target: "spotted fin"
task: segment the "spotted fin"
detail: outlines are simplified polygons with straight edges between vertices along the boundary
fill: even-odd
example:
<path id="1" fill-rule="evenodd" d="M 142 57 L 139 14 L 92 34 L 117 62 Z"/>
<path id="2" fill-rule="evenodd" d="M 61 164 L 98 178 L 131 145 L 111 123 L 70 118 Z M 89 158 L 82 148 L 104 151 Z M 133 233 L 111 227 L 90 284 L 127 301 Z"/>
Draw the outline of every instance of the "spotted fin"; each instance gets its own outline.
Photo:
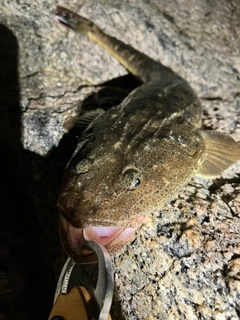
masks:
<path id="1" fill-rule="evenodd" d="M 234 140 L 231 136 L 225 133 L 218 132 L 214 131 L 206 130 L 201 132 L 201 134 L 204 140 L 206 149 L 206 159 L 202 164 L 198 173 L 200 175 L 207 178 L 214 178 L 218 176 L 226 169 L 239 160 L 240 160 L 240 145 L 236 142 Z"/>

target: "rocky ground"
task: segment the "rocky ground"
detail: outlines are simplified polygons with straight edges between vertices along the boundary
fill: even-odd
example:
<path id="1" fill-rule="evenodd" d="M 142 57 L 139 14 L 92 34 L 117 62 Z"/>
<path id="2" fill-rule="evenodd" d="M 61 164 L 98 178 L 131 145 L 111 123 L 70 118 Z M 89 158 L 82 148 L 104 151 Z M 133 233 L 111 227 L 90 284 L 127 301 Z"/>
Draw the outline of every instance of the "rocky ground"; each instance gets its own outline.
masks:
<path id="1" fill-rule="evenodd" d="M 57 278 L 65 258 L 58 236 L 58 219 L 55 207 L 64 168 L 73 150 L 76 140 L 66 135 L 72 117 L 76 115 L 81 106 L 96 107 L 97 101 L 107 102 L 115 89 L 105 90 L 103 95 L 99 85 L 126 74 L 125 70 L 97 45 L 59 26 L 53 21 L 55 6 L 61 4 L 93 20 L 106 32 L 126 42 L 155 59 L 160 60 L 189 81 L 200 97 L 204 108 L 203 119 L 204 128 L 228 132 L 240 143 L 240 0 L 168 0 L 130 1 L 93 0 L 71 1 L 71 5 L 54 1 L 1 1 L 0 16 L 0 87 L 1 194 L 1 202 L 0 294 L 0 319 L 46 319 L 50 311 Z M 115 271 L 115 292 L 111 318 L 124 320 L 147 319 L 240 319 L 240 194 L 240 164 L 235 164 L 218 179 L 210 180 L 195 178 L 180 192 L 178 196 L 157 213 L 151 215 L 137 234 L 136 240 L 119 253 L 112 256 Z"/>

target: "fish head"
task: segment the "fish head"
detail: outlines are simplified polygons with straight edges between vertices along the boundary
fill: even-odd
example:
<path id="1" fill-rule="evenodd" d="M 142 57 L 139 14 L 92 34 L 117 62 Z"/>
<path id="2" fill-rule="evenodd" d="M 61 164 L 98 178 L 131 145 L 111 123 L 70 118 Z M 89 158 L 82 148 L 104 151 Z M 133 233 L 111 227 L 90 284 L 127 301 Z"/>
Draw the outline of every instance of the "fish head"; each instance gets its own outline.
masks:
<path id="1" fill-rule="evenodd" d="M 80 254 L 81 240 L 83 236 L 88 240 L 95 240 L 110 249 L 117 249 L 127 242 L 135 237 L 135 230 L 141 226 L 148 214 L 163 206 L 195 173 L 203 158 L 203 142 L 199 133 L 189 132 L 189 128 L 182 129 L 175 126 L 174 134 L 170 128 L 167 136 L 165 129 L 163 138 L 161 132 L 137 139 L 130 143 L 123 144 L 109 141 L 109 143 L 98 141 L 94 146 L 88 141 L 73 157 L 66 170 L 62 191 L 59 197 L 57 206 L 61 217 L 60 231 L 65 249 L 76 260 Z"/>

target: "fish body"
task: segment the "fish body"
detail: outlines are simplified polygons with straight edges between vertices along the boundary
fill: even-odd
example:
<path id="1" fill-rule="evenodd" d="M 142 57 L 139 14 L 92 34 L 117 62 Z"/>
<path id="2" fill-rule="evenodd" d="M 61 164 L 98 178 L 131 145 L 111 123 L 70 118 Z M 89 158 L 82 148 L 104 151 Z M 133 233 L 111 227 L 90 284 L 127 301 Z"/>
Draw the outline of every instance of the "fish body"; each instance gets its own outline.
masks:
<path id="1" fill-rule="evenodd" d="M 60 228 L 63 244 L 68 254 L 72 256 L 76 261 L 81 261 L 82 252 L 80 246 L 82 237 L 100 242 L 108 248 L 117 248 L 133 237 L 135 230 L 141 225 L 148 214 L 160 208 L 186 184 L 196 173 L 206 177 L 213 177 L 217 176 L 230 165 L 240 159 L 240 146 L 228 135 L 222 133 L 202 130 L 202 109 L 198 98 L 189 84 L 175 72 L 113 37 L 107 35 L 92 22 L 58 6 L 56 14 L 57 20 L 65 25 L 97 42 L 108 51 L 139 80 L 142 84 L 128 95 L 124 101 L 119 105 L 99 114 L 89 125 L 80 139 L 77 147 L 66 169 L 62 190 L 57 204 L 60 215 Z"/>

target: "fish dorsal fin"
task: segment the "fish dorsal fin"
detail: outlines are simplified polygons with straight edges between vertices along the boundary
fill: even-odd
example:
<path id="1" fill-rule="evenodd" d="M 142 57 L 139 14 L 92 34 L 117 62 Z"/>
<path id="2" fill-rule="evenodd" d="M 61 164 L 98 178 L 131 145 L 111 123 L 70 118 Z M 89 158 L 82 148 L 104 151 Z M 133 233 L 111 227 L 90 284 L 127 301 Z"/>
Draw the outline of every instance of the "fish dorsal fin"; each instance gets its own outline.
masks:
<path id="1" fill-rule="evenodd" d="M 214 131 L 207 130 L 200 132 L 204 140 L 206 149 L 206 158 L 199 169 L 198 174 L 204 177 L 209 178 L 214 178 L 220 175 L 223 171 L 236 162 L 240 159 L 240 145 L 228 134 L 220 132 Z"/>

